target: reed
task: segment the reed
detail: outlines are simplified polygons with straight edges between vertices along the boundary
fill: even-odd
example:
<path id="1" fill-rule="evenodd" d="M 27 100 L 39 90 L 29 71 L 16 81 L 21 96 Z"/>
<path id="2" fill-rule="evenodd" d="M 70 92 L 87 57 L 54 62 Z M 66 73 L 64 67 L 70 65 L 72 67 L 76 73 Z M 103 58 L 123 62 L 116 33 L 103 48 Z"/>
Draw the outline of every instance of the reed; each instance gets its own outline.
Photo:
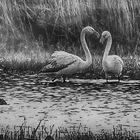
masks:
<path id="1" fill-rule="evenodd" d="M 139 68 L 140 42 L 139 40 L 140 34 L 139 35 L 140 24 L 139 20 L 140 6 L 139 0 L 118 0 L 114 1 L 110 0 L 66 0 L 31 0 L 33 1 L 27 0 L 20 1 L 18 0 L 10 0 L 8 1 L 0 1 L 0 43 L 1 41 L 0 48 L 1 66 L 6 70 L 16 70 L 23 71 L 30 70 L 28 71 L 34 70 L 39 71 L 39 68 L 43 67 L 46 64 L 50 54 L 55 50 L 65 50 L 69 52 L 80 56 L 80 57 L 84 56 L 83 51 L 81 48 L 80 43 L 79 37 L 81 30 L 84 26 L 91 25 L 100 33 L 105 30 L 109 30 L 112 34 L 113 40 L 112 48 L 110 53 L 117 54 L 123 57 L 125 64 L 124 73 L 126 73 L 132 77 Z M 103 76 L 103 73 L 101 65 L 101 61 L 104 48 L 100 45 L 98 40 L 90 38 L 88 40 L 88 45 L 92 53 L 93 57 L 93 65 L 91 71 L 99 78 Z M 131 60 L 131 56 L 132 58 L 134 61 Z"/>
<path id="2" fill-rule="evenodd" d="M 27 34 L 32 34 L 38 38 L 43 35 L 45 41 L 48 42 L 53 43 L 61 41 L 73 43 L 79 41 L 79 34 L 82 28 L 87 25 L 92 25 L 95 29 L 101 33 L 104 30 L 108 30 L 111 32 L 114 39 L 114 43 L 115 47 L 119 44 L 119 45 L 123 45 L 123 49 L 125 53 L 130 53 L 135 51 L 139 45 L 139 26 L 140 28 L 139 17 L 140 7 L 139 0 L 118 0 L 114 1 L 110 0 L 72 0 L 74 1 L 68 0 L 47 0 L 49 1 L 44 0 L 38 1 L 40 0 L 35 0 L 31 1 L 27 0 L 20 1 L 16 0 L 10 0 L 10 2 L 4 1 L 0 1 L 1 11 L 1 22 L 3 26 L 7 27 L 15 36 L 19 36 L 22 30 L 25 34 L 24 39 L 28 39 Z"/>
<path id="3" fill-rule="evenodd" d="M 130 131 L 129 131 L 126 129 L 121 125 L 114 127 L 114 125 L 112 130 L 104 130 L 104 129 L 96 133 L 92 132 L 90 129 L 85 126 L 82 126 L 81 124 L 78 126 L 72 126 L 68 128 L 60 127 L 59 126 L 56 130 L 54 127 L 54 125 L 51 126 L 41 125 L 41 120 L 38 125 L 35 128 L 31 126 L 26 126 L 28 125 L 24 123 L 20 126 L 14 126 L 14 128 L 12 131 L 9 126 L 1 128 L 0 136 L 1 140 L 42 140 L 70 140 L 72 139 L 77 140 L 81 139 L 79 140 L 138 140 L 139 138 L 138 134 L 136 132 Z"/>

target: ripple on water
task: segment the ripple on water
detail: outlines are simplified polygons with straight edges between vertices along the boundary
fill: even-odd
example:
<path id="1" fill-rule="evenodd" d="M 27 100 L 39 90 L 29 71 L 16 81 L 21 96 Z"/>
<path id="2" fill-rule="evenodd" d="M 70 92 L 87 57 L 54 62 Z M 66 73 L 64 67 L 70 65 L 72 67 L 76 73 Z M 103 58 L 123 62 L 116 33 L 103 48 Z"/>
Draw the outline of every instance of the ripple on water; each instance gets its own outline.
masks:
<path id="1" fill-rule="evenodd" d="M 74 79 L 70 79 L 70 81 L 66 83 L 56 82 L 54 83 L 50 82 L 46 84 L 46 80 L 44 80 L 44 76 L 28 75 L 16 75 L 9 76 L 4 74 L 1 79 L 0 92 L 1 96 L 10 104 L 7 106 L 0 106 L 1 112 L 0 120 L 4 120 L 0 123 L 22 124 L 23 119 L 21 118 L 24 116 L 30 124 L 38 124 L 38 121 L 43 118 L 47 121 L 48 124 L 54 124 L 58 126 L 69 126 L 69 125 L 81 123 L 93 128 L 90 128 L 96 130 L 99 128 L 112 128 L 112 125 L 123 124 L 127 124 L 131 129 L 131 126 L 140 127 L 140 106 L 139 108 L 140 100 L 140 81 L 121 81 L 121 83 L 112 83 L 106 84 L 104 80 Z"/>

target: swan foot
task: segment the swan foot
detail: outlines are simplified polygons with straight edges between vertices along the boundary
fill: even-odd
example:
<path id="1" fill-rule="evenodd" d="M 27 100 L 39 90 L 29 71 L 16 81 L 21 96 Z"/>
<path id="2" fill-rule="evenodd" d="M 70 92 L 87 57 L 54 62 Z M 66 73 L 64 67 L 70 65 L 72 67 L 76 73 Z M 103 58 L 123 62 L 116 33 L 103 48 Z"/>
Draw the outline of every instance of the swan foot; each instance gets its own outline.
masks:
<path id="1" fill-rule="evenodd" d="M 109 83 L 109 81 L 110 80 L 106 79 L 106 83 Z"/>
<path id="2" fill-rule="evenodd" d="M 64 74 L 62 77 L 62 82 L 65 83 L 66 81 L 66 76 Z M 57 78 L 55 76 L 52 80 L 53 83 Z"/>
<path id="3" fill-rule="evenodd" d="M 110 82 L 109 81 L 108 76 L 109 75 L 105 74 L 106 83 Z"/>
<path id="4" fill-rule="evenodd" d="M 120 81 L 120 75 L 118 75 L 118 84 Z"/>
<path id="5" fill-rule="evenodd" d="M 56 78 L 55 76 L 52 80 L 53 83 L 56 79 Z"/>

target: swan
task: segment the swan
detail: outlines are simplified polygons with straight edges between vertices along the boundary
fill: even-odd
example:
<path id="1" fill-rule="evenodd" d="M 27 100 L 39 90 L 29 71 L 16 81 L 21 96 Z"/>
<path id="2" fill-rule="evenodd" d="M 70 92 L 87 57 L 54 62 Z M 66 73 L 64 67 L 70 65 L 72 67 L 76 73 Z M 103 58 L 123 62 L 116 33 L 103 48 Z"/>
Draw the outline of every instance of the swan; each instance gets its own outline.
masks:
<path id="1" fill-rule="evenodd" d="M 120 80 L 120 75 L 121 75 L 124 64 L 122 59 L 117 55 L 109 55 L 109 52 L 111 48 L 112 43 L 112 39 L 111 34 L 109 31 L 104 31 L 104 33 L 103 31 L 100 39 L 100 41 L 103 45 L 104 40 L 107 40 L 107 42 L 105 50 L 102 61 L 102 66 L 105 73 L 106 82 L 108 82 L 108 75 L 117 75 L 118 79 L 118 83 Z"/>
<path id="2" fill-rule="evenodd" d="M 80 73 L 85 71 L 92 63 L 92 57 L 87 45 L 85 38 L 86 34 L 95 34 L 97 37 L 98 39 L 100 36 L 101 35 L 90 26 L 87 26 L 83 28 L 80 35 L 80 38 L 83 49 L 85 53 L 86 59 L 85 61 L 81 59 L 81 58 L 73 54 L 68 53 L 64 51 L 55 51 L 51 56 L 47 65 L 43 67 L 44 68 L 40 71 L 43 72 L 50 73 L 55 75 L 56 76 L 62 76 L 63 80 L 64 83 L 67 76 L 68 77 L 76 73 Z M 56 79 L 56 78 L 57 77 L 53 78 Z"/>

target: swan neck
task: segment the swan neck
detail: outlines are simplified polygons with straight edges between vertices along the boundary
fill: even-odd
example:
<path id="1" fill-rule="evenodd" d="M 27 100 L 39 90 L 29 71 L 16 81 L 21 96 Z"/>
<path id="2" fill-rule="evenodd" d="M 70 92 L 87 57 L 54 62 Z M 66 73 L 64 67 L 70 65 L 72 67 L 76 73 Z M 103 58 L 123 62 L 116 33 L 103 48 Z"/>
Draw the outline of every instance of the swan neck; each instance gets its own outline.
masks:
<path id="1" fill-rule="evenodd" d="M 84 30 L 83 32 L 82 30 L 80 38 L 81 39 L 81 43 L 84 51 L 85 53 L 86 59 L 85 63 L 86 61 L 86 64 L 92 64 L 92 57 L 87 45 L 85 37 L 86 34 Z"/>
<path id="2" fill-rule="evenodd" d="M 109 54 L 110 49 L 112 44 L 112 37 L 110 35 L 107 40 L 107 42 L 105 50 L 103 57 L 103 59 L 104 61 Z"/>

